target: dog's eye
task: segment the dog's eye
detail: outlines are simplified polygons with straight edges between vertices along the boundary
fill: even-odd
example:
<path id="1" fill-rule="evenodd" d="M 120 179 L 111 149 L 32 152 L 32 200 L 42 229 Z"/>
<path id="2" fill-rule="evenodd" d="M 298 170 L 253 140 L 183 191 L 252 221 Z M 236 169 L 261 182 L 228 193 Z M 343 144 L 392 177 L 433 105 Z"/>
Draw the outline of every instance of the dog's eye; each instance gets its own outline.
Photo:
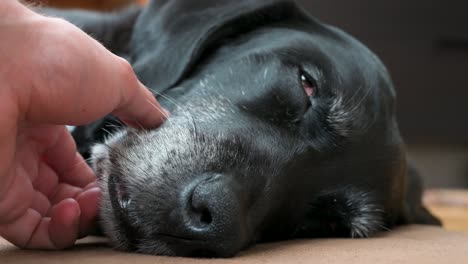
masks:
<path id="1" fill-rule="evenodd" d="M 316 95 L 317 91 L 317 89 L 316 82 L 305 73 L 301 71 L 300 75 L 301 83 L 305 92 L 308 97 L 312 97 Z"/>

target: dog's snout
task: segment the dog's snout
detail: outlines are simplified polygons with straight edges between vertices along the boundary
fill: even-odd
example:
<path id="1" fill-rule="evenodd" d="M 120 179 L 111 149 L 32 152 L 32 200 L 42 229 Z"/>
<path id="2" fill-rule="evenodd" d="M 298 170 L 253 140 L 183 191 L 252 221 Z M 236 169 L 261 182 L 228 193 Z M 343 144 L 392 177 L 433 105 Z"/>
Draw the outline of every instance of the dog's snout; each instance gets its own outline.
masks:
<path id="1" fill-rule="evenodd" d="M 172 219 L 179 222 L 180 230 L 178 235 L 195 242 L 188 247 L 194 248 L 193 252 L 211 252 L 213 256 L 230 256 L 236 253 L 244 243 L 245 235 L 245 223 L 246 213 L 244 209 L 242 195 L 239 186 L 231 177 L 220 174 L 204 176 L 202 180 L 192 184 L 191 190 L 186 190 L 186 194 L 181 202 L 186 203 L 180 208 L 184 208 L 180 215 L 180 219 Z"/>

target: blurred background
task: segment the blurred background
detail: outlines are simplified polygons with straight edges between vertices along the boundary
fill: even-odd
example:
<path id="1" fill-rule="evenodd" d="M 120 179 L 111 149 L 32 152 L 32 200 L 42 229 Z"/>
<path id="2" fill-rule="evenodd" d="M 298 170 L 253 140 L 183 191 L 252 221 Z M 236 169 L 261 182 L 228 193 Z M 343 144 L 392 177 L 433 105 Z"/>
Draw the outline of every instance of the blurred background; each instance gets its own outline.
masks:
<path id="1" fill-rule="evenodd" d="M 468 201 L 468 191 L 462 190 L 468 187 L 468 0 L 354 0 L 298 0 L 313 15 L 323 21 L 340 27 L 363 42 L 380 57 L 387 66 L 393 78 L 398 95 L 398 117 L 401 130 L 408 146 L 410 157 L 424 176 L 425 184 L 431 191 L 427 192 L 425 200 L 436 214 L 442 215 L 449 228 L 460 230 L 468 230 Z M 99 10 L 109 10 L 118 9 L 129 4 L 145 4 L 148 0 L 33 0 L 58 7 L 69 8 L 78 7 Z"/>

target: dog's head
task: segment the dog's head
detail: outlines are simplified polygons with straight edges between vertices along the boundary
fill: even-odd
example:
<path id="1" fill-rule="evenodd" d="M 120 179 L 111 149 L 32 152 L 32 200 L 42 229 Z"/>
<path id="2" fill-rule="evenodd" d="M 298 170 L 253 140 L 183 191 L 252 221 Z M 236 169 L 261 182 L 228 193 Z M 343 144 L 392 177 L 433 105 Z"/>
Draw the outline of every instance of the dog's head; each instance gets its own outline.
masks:
<path id="1" fill-rule="evenodd" d="M 119 248 L 143 253 L 188 256 L 231 256 L 254 242 L 301 237 L 330 236 L 365 237 L 405 220 L 405 205 L 407 165 L 394 111 L 395 95 L 388 73 L 378 58 L 358 41 L 336 28 L 320 23 L 290 1 L 175 1 L 153 1 L 139 14 L 126 49 L 137 74 L 146 85 L 152 88 L 162 104 L 173 113 L 166 123 L 158 129 L 142 131 L 126 129 L 115 133 L 92 149 L 93 163 L 103 188 L 102 215 L 105 231 Z"/>

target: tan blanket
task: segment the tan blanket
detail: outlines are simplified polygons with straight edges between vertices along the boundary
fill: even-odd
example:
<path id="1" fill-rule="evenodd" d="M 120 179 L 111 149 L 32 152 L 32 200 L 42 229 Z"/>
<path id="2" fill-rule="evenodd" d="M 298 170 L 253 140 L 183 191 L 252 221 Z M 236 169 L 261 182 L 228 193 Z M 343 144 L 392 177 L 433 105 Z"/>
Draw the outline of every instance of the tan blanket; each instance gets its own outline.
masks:
<path id="1" fill-rule="evenodd" d="M 73 249 L 58 252 L 18 250 L 6 242 L 0 239 L 0 263 L 32 263 L 36 264 L 49 263 L 110 264 L 126 263 L 145 264 L 180 264 L 203 263 L 215 264 L 268 263 L 292 263 L 296 264 L 305 263 L 344 263 L 348 264 L 357 263 L 389 263 L 393 264 L 410 263 L 435 263 L 450 264 L 459 263 L 468 264 L 468 233 L 451 232 L 437 227 L 425 226 L 410 226 L 401 228 L 370 239 L 323 239 L 290 241 L 278 243 L 258 245 L 234 258 L 230 259 L 196 259 L 148 256 L 118 252 L 108 247 L 103 239 L 89 238 L 80 242 Z"/>

